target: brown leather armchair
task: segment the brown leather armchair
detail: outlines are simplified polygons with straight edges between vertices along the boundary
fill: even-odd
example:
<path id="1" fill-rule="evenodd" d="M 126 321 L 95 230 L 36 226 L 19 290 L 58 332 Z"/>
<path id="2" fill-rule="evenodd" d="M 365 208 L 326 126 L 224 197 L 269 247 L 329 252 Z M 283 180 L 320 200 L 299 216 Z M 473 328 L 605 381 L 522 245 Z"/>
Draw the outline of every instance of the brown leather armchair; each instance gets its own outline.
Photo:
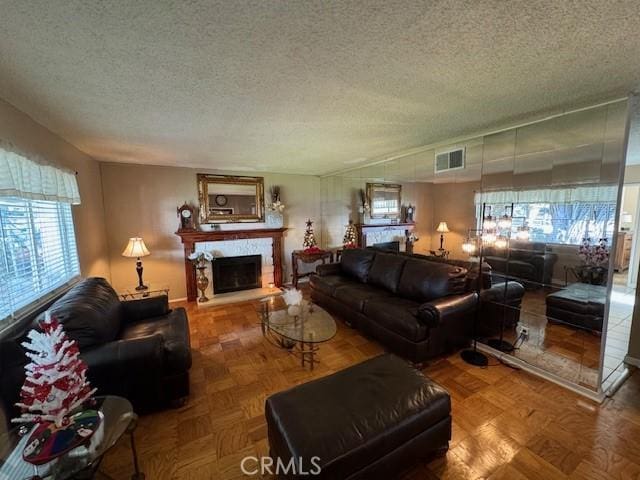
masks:
<path id="1" fill-rule="evenodd" d="M 167 296 L 163 296 L 131 301 L 121 302 L 116 293 L 104 278 L 88 278 L 78 283 L 49 307 L 49 311 L 63 326 L 68 337 L 78 342 L 81 357 L 88 365 L 87 377 L 100 395 L 118 395 L 129 399 L 137 411 L 151 410 L 186 398 L 189 393 L 189 370 L 191 366 L 191 350 L 187 315 L 183 308 L 169 309 Z M 38 324 L 39 316 L 24 324 L 7 339 L 3 339 L 0 345 L 0 392 L 6 413 L 12 414 L 24 377 L 24 366 L 27 360 L 21 343 L 29 330 Z"/>

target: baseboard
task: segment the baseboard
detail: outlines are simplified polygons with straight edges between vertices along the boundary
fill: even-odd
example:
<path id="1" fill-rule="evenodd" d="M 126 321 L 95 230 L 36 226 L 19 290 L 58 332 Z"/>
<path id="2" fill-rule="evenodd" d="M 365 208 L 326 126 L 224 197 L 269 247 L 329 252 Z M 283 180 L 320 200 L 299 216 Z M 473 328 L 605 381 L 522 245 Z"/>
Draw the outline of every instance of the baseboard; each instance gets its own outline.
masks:
<path id="1" fill-rule="evenodd" d="M 497 358 L 501 361 L 505 363 L 521 369 L 581 395 L 598 403 L 602 403 L 605 398 L 605 394 L 600 390 L 596 391 L 571 383 L 563 378 L 528 363 L 518 358 L 500 351 L 481 343 L 477 344 L 478 349 Z"/>
<path id="2" fill-rule="evenodd" d="M 640 368 L 640 358 L 637 358 L 627 355 L 624 360 L 625 363 L 636 367 Z"/>
<path id="3" fill-rule="evenodd" d="M 188 297 L 181 297 L 183 298 L 177 298 L 171 299 L 170 298 L 169 303 L 181 302 L 189 300 L 186 298 Z"/>

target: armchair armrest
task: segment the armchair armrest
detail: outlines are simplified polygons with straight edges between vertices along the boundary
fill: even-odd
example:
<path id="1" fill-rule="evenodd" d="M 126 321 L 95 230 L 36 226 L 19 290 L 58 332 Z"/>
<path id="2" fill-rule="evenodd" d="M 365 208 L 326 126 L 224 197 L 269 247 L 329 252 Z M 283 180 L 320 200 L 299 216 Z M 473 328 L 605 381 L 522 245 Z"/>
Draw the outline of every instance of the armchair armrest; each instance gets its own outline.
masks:
<path id="1" fill-rule="evenodd" d="M 341 268 L 340 263 L 331 263 L 327 264 L 323 264 L 316 267 L 316 275 L 321 276 L 335 275 L 341 273 Z"/>
<path id="2" fill-rule="evenodd" d="M 447 296 L 428 302 L 421 304 L 418 308 L 416 316 L 420 322 L 429 327 L 436 327 L 445 322 L 450 318 L 466 314 L 477 308 L 477 293 L 473 292 L 463 294 Z"/>
<path id="3" fill-rule="evenodd" d="M 116 340 L 82 352 L 81 357 L 87 364 L 90 370 L 113 369 L 117 366 L 121 366 L 128 369 L 136 366 L 143 366 L 151 371 L 156 368 L 161 368 L 164 354 L 163 347 L 163 338 L 161 334 L 154 334 L 135 338 Z"/>
<path id="4" fill-rule="evenodd" d="M 152 317 L 156 317 L 168 314 L 170 311 L 168 304 L 168 299 L 167 295 L 162 295 L 160 296 L 152 297 L 122 302 L 123 319 L 124 318 L 126 322 L 133 322 Z"/>
<path id="5" fill-rule="evenodd" d="M 484 303 L 490 302 L 497 303 L 515 304 L 514 303 L 520 304 L 522 298 L 525 292 L 524 286 L 518 282 L 514 281 L 510 281 L 506 282 L 502 282 L 494 284 L 490 288 L 483 290 L 480 295 L 480 299 Z"/>
<path id="6" fill-rule="evenodd" d="M 130 339 L 116 340 L 82 352 L 80 356 L 88 364 L 87 376 L 92 386 L 96 388 L 99 395 L 117 395 L 126 397 L 135 404 L 144 405 L 162 398 L 161 377 L 164 371 L 164 342 L 161 334 L 153 334 Z"/>

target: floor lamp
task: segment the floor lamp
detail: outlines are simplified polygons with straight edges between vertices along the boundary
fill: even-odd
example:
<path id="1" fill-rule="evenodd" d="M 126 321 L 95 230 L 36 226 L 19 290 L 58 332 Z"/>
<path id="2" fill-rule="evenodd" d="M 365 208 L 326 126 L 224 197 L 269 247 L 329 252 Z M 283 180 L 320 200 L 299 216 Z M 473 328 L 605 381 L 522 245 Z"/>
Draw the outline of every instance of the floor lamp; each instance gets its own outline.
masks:
<path id="1" fill-rule="evenodd" d="M 477 326 L 480 314 L 481 304 L 480 296 L 482 287 L 482 282 L 483 246 L 485 240 L 486 240 L 484 228 L 486 204 L 482 204 L 482 224 L 481 228 L 475 231 L 480 234 L 479 239 L 479 252 L 478 275 L 476 281 L 476 285 L 477 301 L 473 325 L 473 345 L 471 349 L 466 349 L 461 352 L 461 358 L 467 363 L 471 365 L 483 367 L 488 365 L 488 357 L 477 349 Z M 469 230 L 468 238 L 462 247 L 465 252 L 470 254 L 474 253 L 476 245 L 471 242 L 470 235 L 473 230 Z M 492 235 L 492 233 L 487 232 L 488 235 Z"/>

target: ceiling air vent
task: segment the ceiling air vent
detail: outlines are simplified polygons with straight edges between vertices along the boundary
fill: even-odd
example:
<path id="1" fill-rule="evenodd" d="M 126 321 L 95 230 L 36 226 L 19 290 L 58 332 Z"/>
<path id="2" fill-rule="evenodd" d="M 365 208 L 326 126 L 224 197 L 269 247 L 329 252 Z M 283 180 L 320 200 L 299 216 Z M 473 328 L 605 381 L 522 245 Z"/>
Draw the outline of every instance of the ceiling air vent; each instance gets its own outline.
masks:
<path id="1" fill-rule="evenodd" d="M 436 153 L 435 160 L 435 173 L 441 173 L 453 170 L 464 169 L 465 161 L 465 148 L 457 148 L 457 149 Z"/>

